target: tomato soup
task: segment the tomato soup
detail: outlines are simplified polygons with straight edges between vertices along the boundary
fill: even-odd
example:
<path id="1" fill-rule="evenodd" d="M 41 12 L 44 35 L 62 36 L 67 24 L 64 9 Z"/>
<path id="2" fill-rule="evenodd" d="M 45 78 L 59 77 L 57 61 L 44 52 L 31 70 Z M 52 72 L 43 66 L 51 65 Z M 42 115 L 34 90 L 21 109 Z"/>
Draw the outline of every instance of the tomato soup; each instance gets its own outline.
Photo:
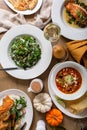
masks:
<path id="1" fill-rule="evenodd" d="M 57 74 L 55 80 L 57 88 L 61 91 L 66 94 L 70 94 L 76 92 L 81 86 L 82 82 L 82 78 L 80 73 L 75 69 L 70 67 L 68 67 L 61 69 Z"/>

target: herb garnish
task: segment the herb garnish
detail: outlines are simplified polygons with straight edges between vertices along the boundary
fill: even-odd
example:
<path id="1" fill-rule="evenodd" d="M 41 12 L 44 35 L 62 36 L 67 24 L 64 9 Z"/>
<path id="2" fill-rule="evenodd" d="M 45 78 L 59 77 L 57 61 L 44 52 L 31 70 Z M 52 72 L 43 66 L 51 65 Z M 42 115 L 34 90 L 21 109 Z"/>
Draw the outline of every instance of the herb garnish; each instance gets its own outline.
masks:
<path id="1" fill-rule="evenodd" d="M 14 105 L 11 109 L 10 111 L 12 116 L 13 114 L 16 115 L 16 120 L 17 120 L 21 118 L 23 116 L 22 111 L 27 105 L 26 101 L 25 101 L 24 97 L 21 97 L 20 95 L 20 99 L 15 99 L 14 101 Z"/>

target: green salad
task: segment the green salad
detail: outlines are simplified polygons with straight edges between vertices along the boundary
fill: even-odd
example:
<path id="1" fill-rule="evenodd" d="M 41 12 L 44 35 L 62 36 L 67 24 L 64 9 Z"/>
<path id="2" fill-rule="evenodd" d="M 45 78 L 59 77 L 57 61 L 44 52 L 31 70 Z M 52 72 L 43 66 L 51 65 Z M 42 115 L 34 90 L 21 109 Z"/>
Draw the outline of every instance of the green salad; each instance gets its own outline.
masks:
<path id="1" fill-rule="evenodd" d="M 29 68 L 33 66 L 38 62 L 41 57 L 41 50 L 40 46 L 37 42 L 36 38 L 32 37 L 34 36 L 30 36 L 26 34 L 25 35 L 21 35 L 14 38 L 11 43 L 10 50 L 10 55 L 13 60 L 17 66 L 24 68 L 24 69 Z"/>

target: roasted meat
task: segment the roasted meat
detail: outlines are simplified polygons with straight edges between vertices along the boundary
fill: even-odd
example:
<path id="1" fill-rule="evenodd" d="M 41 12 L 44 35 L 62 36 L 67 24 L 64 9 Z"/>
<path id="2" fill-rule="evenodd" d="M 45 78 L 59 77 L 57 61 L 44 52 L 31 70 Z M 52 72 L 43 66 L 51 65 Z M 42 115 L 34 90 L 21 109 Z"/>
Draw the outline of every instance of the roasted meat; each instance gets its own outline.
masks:
<path id="1" fill-rule="evenodd" d="M 8 125 L 8 123 L 6 122 L 2 122 L 4 121 L 0 120 L 0 130 L 6 130 L 6 129 Z"/>
<path id="2" fill-rule="evenodd" d="M 4 121 L 8 120 L 10 116 L 10 112 L 8 111 L 4 112 L 0 115 L 0 120 Z"/>
<path id="3" fill-rule="evenodd" d="M 11 110 L 9 109 L 13 106 L 14 102 L 9 96 L 5 96 L 7 97 L 3 98 L 3 103 L 0 107 L 0 115 L 5 112 L 9 110 Z"/>
<path id="4" fill-rule="evenodd" d="M 77 21 L 81 24 L 85 26 L 87 25 L 87 11 L 79 5 L 72 2 L 68 3 L 65 5 L 66 8 L 70 13 L 76 20 Z"/>

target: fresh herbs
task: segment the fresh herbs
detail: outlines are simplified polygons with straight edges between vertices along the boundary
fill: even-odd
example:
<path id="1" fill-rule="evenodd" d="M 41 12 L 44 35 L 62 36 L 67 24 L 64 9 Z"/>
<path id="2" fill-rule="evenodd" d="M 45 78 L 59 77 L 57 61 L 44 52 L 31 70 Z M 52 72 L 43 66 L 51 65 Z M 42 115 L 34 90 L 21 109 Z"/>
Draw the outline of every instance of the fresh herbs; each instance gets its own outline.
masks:
<path id="1" fill-rule="evenodd" d="M 23 114 L 23 110 L 27 105 L 25 100 L 23 96 L 22 98 L 20 95 L 20 99 L 15 99 L 14 102 L 14 106 L 11 108 L 10 113 L 11 111 L 11 115 L 15 115 L 15 119 L 16 118 L 15 120 L 19 120 L 17 119 L 23 118 L 21 117 L 25 114 Z"/>
<path id="2" fill-rule="evenodd" d="M 33 36 L 25 35 L 19 35 L 21 36 L 17 36 L 16 39 L 15 37 L 11 43 L 10 49 L 10 53 L 11 57 L 17 66 L 21 67 L 25 69 L 28 67 L 29 68 L 33 66 L 38 62 L 41 57 L 41 50 L 40 46 L 37 42 L 37 41 Z"/>
<path id="3" fill-rule="evenodd" d="M 87 10 L 87 5 L 83 2 L 78 1 L 80 0 L 75 0 L 75 3 L 79 5 L 86 10 Z"/>
<path id="4" fill-rule="evenodd" d="M 77 16 L 81 19 L 80 20 L 84 22 L 87 18 L 84 16 L 80 10 L 76 10 L 76 12 Z"/>

